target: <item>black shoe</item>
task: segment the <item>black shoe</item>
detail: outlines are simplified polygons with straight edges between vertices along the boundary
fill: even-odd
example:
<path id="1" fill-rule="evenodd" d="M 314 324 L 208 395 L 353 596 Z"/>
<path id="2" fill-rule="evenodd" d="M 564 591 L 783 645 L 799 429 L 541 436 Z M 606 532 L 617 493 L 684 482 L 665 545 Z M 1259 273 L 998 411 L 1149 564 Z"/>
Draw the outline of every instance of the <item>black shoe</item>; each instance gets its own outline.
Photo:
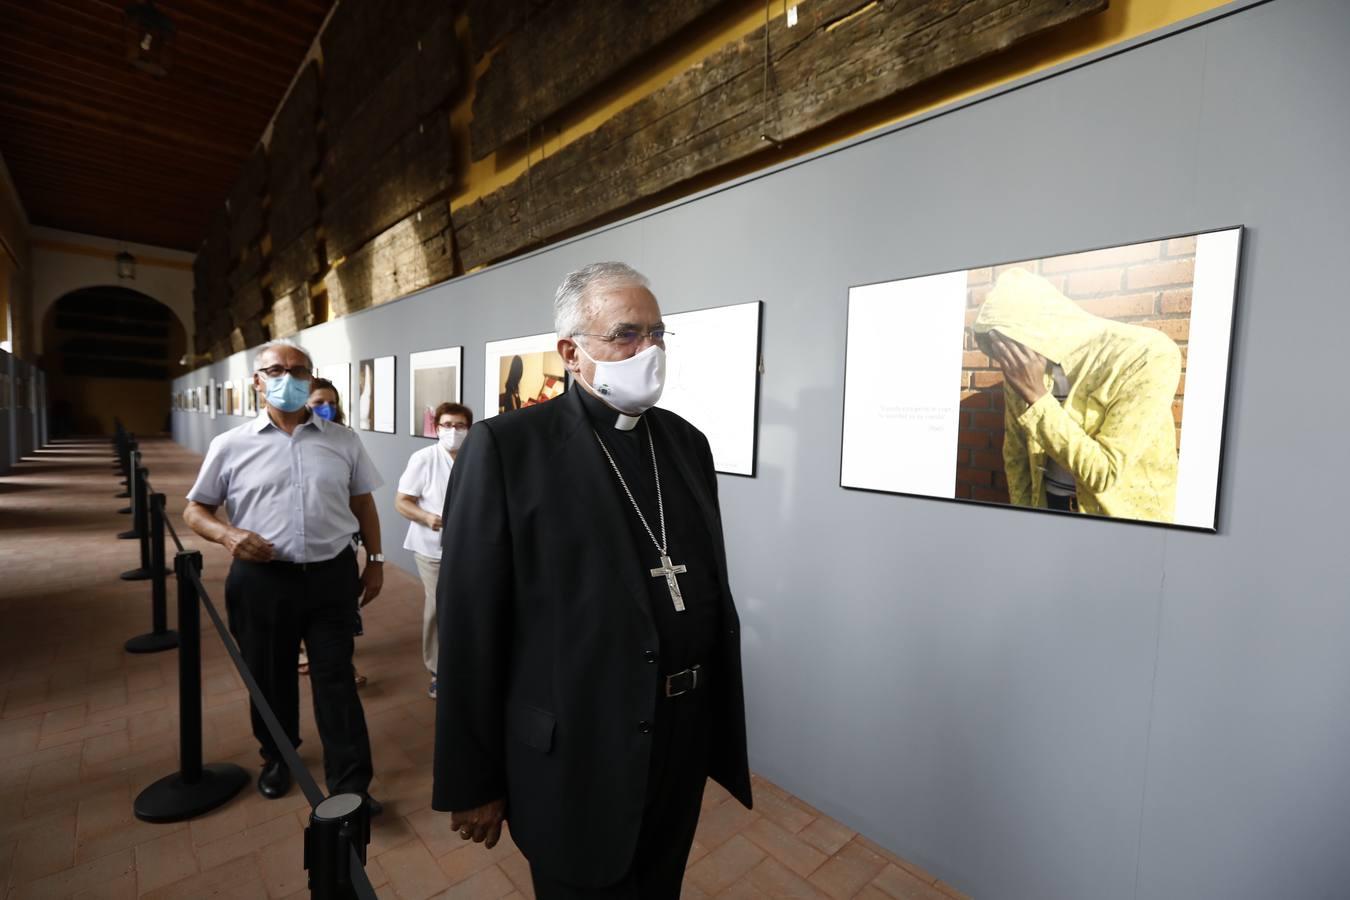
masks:
<path id="1" fill-rule="evenodd" d="M 292 783 L 291 772 L 282 760 L 269 760 L 264 765 L 257 781 L 258 790 L 265 797 L 269 799 L 277 799 L 284 796 L 289 792 Z"/>
<path id="2" fill-rule="evenodd" d="M 381 815 L 384 810 L 383 804 L 368 794 L 363 795 L 371 818 Z"/>

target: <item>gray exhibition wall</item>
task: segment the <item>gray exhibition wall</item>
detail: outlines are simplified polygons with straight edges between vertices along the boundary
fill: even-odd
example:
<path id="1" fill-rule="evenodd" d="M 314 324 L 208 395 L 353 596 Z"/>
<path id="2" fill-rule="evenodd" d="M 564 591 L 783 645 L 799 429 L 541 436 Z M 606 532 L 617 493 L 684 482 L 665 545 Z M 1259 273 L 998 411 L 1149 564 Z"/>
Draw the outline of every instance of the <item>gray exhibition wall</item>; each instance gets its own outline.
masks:
<path id="1" fill-rule="evenodd" d="M 398 435 L 361 435 L 388 482 L 378 494 L 387 548 L 406 567 L 391 489 L 408 455 L 425 443 L 406 436 L 408 352 L 462 343 L 467 399 L 482 402 L 483 342 L 551 330 L 549 297 L 564 272 L 595 259 L 625 259 L 649 275 L 666 312 L 764 300 L 758 478 L 721 477 L 722 506 L 743 628 L 753 769 L 978 898 L 1305 898 L 1343 896 L 1350 881 L 1350 562 L 1342 519 L 1350 494 L 1343 471 L 1350 431 L 1337 401 L 1350 317 L 1343 270 L 1350 234 L 1349 12 L 1344 0 L 1276 0 L 1229 13 L 904 127 L 303 334 L 321 362 L 398 355 Z M 847 286 L 1237 224 L 1246 224 L 1218 535 L 844 490 L 838 487 Z M 195 451 L 236 419 L 177 413 L 175 435 Z M 242 356 L 179 379 L 179 389 L 247 370 Z"/>

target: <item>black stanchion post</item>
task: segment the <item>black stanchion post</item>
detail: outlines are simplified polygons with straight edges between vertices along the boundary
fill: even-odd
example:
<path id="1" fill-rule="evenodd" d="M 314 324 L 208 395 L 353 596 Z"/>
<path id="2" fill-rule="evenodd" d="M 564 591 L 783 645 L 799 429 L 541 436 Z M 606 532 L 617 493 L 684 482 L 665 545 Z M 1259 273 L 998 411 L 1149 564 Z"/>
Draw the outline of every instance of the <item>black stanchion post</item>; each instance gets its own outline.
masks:
<path id="1" fill-rule="evenodd" d="M 359 794 L 346 793 L 330 796 L 313 809 L 304 839 L 304 863 L 307 873 L 311 900 L 355 900 L 356 894 L 350 876 L 350 848 L 354 848 L 362 863 L 366 863 L 366 850 L 370 837 L 369 809 Z"/>
<path id="2" fill-rule="evenodd" d="M 136 471 L 134 498 L 134 527 L 131 532 L 125 533 L 119 537 L 130 535 L 139 541 L 140 567 L 122 573 L 120 578 L 127 581 L 148 580 L 152 574 L 150 566 L 150 534 L 148 490 L 148 469 L 139 466 Z"/>
<path id="3" fill-rule="evenodd" d="M 125 458 L 122 471 L 124 490 L 114 496 L 118 499 L 125 499 L 132 498 L 131 479 L 131 472 L 139 457 L 139 451 L 135 441 L 128 441 Z M 132 507 L 129 505 L 117 511 L 122 514 L 128 514 L 132 513 Z"/>
<path id="4" fill-rule="evenodd" d="M 202 765 L 201 675 L 200 668 L 200 614 L 195 578 L 201 572 L 202 558 L 199 551 L 182 551 L 175 556 L 179 637 L 180 771 L 155 782 L 140 793 L 134 801 L 134 813 L 139 820 L 156 823 L 182 821 L 205 813 L 225 803 L 247 784 L 249 776 L 241 767 L 228 763 Z"/>
<path id="5" fill-rule="evenodd" d="M 127 492 L 132 500 L 128 506 L 118 510 L 119 514 L 131 514 L 133 518 L 133 527 L 117 536 L 121 539 L 133 539 L 137 537 L 136 530 L 136 515 L 137 491 L 136 487 L 137 475 L 140 465 L 140 452 L 134 448 L 129 456 L 132 466 L 127 482 Z"/>
<path id="6" fill-rule="evenodd" d="M 178 647 L 178 634 L 167 629 L 166 603 L 167 573 L 165 566 L 165 494 L 155 493 L 149 497 L 150 525 L 150 556 L 149 560 L 152 589 L 152 631 L 126 641 L 125 648 L 130 653 L 150 653 L 172 649 Z"/>

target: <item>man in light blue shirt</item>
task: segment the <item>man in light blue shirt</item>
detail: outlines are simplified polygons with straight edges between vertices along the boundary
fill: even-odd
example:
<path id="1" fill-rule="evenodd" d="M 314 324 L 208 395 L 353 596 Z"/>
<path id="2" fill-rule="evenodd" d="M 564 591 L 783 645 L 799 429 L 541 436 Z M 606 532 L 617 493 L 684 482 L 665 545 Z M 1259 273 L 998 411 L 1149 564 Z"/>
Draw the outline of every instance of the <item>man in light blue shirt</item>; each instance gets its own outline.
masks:
<path id="1" fill-rule="evenodd" d="M 256 355 L 253 387 L 266 402 L 264 414 L 213 439 L 189 496 L 183 519 L 200 535 L 227 548 L 235 558 L 225 583 L 229 624 L 249 668 L 293 744 L 300 745 L 298 683 L 295 661 L 302 637 L 308 650 L 317 726 L 323 746 L 328 791 L 366 794 L 373 772 L 367 727 L 353 677 L 353 620 L 357 607 L 373 601 L 383 586 L 383 559 L 377 510 L 371 492 L 383 482 L 355 432 L 311 414 L 306 402 L 314 365 L 306 351 L 287 340 L 265 344 Z M 291 786 L 290 772 L 255 708 L 252 725 L 264 762 L 257 787 L 268 799 L 283 796 Z M 366 568 L 359 575 L 352 537 L 359 532 L 366 551 Z M 229 525 L 215 515 L 223 503 L 230 517 Z"/>

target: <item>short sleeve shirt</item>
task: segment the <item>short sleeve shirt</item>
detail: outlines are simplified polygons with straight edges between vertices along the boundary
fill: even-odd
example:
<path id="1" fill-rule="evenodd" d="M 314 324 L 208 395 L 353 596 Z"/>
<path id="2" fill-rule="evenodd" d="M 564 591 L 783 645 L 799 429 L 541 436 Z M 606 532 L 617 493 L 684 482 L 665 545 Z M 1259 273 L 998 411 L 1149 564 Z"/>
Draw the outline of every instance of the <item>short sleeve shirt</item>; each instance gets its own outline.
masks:
<path id="1" fill-rule="evenodd" d="M 273 544 L 275 559 L 292 562 L 319 562 L 334 558 L 350 545 L 360 526 L 350 507 L 350 498 L 371 492 L 384 482 L 354 431 L 313 415 L 289 436 L 265 414 L 215 437 L 187 499 L 211 506 L 225 505 L 234 526 L 251 531 Z"/>
<path id="2" fill-rule="evenodd" d="M 398 483 L 398 493 L 416 497 L 419 508 L 436 515 L 442 514 L 453 461 L 448 453 L 437 442 L 414 453 Z M 418 522 L 410 522 L 403 548 L 424 556 L 439 560 L 442 551 L 439 533 Z"/>

